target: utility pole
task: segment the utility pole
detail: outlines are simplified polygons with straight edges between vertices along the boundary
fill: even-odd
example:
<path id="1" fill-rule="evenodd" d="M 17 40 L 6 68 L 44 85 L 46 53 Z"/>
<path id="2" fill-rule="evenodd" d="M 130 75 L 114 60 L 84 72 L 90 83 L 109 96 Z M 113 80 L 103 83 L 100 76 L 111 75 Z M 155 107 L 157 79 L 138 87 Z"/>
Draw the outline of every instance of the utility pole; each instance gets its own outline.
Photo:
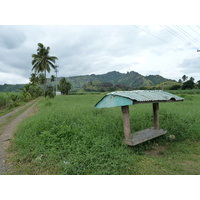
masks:
<path id="1" fill-rule="evenodd" d="M 60 66 L 56 65 L 55 71 L 56 73 L 56 96 L 57 94 L 57 79 L 58 67 Z"/>

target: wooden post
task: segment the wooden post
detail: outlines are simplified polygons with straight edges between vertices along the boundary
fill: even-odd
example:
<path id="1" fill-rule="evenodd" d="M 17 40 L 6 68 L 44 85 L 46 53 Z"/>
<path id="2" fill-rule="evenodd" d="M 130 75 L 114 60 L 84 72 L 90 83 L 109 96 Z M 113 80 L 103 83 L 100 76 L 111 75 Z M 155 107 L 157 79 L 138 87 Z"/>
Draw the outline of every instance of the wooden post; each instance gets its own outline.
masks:
<path id="1" fill-rule="evenodd" d="M 124 128 L 124 135 L 126 140 L 129 140 L 131 137 L 130 123 L 129 110 L 129 106 L 122 106 L 121 108 L 123 116 Z"/>
<path id="2" fill-rule="evenodd" d="M 154 121 L 154 128 L 155 130 L 159 130 L 159 103 L 153 103 L 153 107 Z"/>

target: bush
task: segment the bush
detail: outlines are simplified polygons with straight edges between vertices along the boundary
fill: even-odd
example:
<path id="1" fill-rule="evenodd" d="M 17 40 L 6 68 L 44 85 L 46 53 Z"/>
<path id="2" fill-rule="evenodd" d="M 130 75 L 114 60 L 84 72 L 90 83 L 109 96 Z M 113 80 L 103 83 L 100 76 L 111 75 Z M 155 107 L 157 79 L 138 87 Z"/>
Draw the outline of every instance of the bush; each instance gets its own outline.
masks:
<path id="1" fill-rule="evenodd" d="M 182 86 L 182 88 L 183 90 L 188 89 L 193 89 L 195 86 L 195 82 L 194 84 L 193 80 L 189 80 L 185 82 L 184 82 Z"/>
<path id="2" fill-rule="evenodd" d="M 55 92 L 53 91 L 53 87 L 52 86 L 48 86 L 45 92 L 45 97 L 47 97 L 47 96 L 51 98 L 54 98 L 55 96 Z"/>
<path id="3" fill-rule="evenodd" d="M 170 87 L 170 90 L 176 90 L 181 89 L 181 85 L 172 85 L 174 86 Z"/>

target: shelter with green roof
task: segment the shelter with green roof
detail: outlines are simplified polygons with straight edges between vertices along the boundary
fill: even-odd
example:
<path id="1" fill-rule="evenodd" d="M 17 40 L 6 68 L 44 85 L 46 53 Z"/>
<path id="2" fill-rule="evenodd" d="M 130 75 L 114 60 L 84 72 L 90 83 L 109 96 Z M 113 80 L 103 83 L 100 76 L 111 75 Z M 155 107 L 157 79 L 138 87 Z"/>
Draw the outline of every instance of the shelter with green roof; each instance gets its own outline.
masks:
<path id="1" fill-rule="evenodd" d="M 162 135 L 164 135 L 167 131 L 160 129 L 159 124 L 159 103 L 170 102 L 176 102 L 183 101 L 184 99 L 180 97 L 170 93 L 160 90 L 135 90 L 133 91 L 121 91 L 113 92 L 109 93 L 102 98 L 95 106 L 95 108 L 103 108 L 116 107 L 120 106 L 122 111 L 124 124 L 124 134 L 125 138 L 124 142 L 130 146 L 134 146 L 141 143 Z M 154 125 L 154 127 L 149 128 L 145 130 L 139 131 L 135 133 L 131 134 L 130 125 L 129 106 L 132 105 L 139 104 L 143 104 L 146 103 L 152 103 L 153 107 Z"/>

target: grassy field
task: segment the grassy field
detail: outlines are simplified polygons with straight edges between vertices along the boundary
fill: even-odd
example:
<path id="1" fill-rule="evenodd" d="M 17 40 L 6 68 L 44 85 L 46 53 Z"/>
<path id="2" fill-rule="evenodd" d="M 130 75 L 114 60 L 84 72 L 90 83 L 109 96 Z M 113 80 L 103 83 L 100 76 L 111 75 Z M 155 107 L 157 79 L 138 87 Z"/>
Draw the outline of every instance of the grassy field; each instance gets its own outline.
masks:
<path id="1" fill-rule="evenodd" d="M 200 94 L 200 89 L 191 89 L 193 90 L 190 89 L 186 90 L 170 90 L 168 91 L 174 94 Z"/>
<path id="2" fill-rule="evenodd" d="M 174 103 L 160 103 L 160 127 L 169 132 L 165 135 L 134 147 L 129 147 L 122 143 L 123 137 L 123 127 L 122 116 L 120 107 L 99 109 L 93 107 L 102 97 L 102 95 L 89 95 L 78 95 L 58 96 L 54 99 L 42 99 L 39 103 L 39 113 L 29 118 L 21 124 L 16 134 L 10 149 L 12 156 L 10 160 L 13 164 L 13 168 L 8 174 L 200 174 L 200 120 L 199 116 L 200 98 L 200 94 L 184 94 L 185 101 Z M 131 124 L 131 128 L 132 132 L 148 128 L 153 126 L 153 113 L 151 104 L 142 104 L 138 105 L 130 106 Z M 174 135 L 176 139 L 170 139 L 169 135 Z"/>

